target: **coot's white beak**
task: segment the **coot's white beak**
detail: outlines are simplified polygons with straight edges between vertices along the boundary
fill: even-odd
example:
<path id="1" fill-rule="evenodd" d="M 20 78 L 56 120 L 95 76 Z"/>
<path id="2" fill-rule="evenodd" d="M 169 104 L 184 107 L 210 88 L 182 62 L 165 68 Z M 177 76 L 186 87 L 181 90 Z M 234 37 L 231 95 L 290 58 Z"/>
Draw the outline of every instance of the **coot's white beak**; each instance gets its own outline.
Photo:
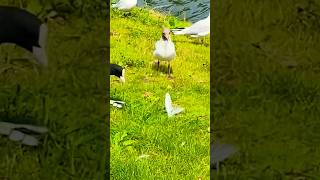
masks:
<path id="1" fill-rule="evenodd" d="M 170 34 L 168 33 L 166 33 L 165 36 L 169 41 L 170 39 Z"/>
<path id="2" fill-rule="evenodd" d="M 49 66 L 48 65 L 48 61 L 45 49 L 41 47 L 40 48 L 38 47 L 33 47 L 33 54 L 36 58 L 39 64 L 45 67 Z"/>
<path id="3" fill-rule="evenodd" d="M 32 50 L 34 55 L 36 58 L 39 64 L 40 64 L 45 67 L 49 66 L 48 65 L 48 60 L 45 48 L 46 48 L 47 40 L 48 29 L 46 24 L 41 24 L 41 25 L 39 29 L 39 33 L 38 42 L 40 46 L 41 47 L 36 47 L 34 46 Z"/>
<path id="4" fill-rule="evenodd" d="M 123 83 L 125 83 L 125 69 L 122 70 L 122 75 L 120 77 L 120 81 Z"/>
<path id="5" fill-rule="evenodd" d="M 123 83 L 125 83 L 125 79 L 122 75 L 120 78 L 120 81 Z"/>

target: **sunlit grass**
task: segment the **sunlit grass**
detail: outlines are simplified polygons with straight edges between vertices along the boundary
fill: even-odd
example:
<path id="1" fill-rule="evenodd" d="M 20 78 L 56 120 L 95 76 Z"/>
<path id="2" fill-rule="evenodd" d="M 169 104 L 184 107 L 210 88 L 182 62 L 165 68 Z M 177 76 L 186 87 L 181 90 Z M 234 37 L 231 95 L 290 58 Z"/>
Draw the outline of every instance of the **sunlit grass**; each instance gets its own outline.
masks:
<path id="1" fill-rule="evenodd" d="M 14 122 L 39 125 L 48 127 L 49 133 L 42 139 L 39 147 L 32 148 L 20 145 L 4 136 L 0 136 L 0 179 L 66 179 L 102 179 L 105 172 L 105 144 L 106 122 L 104 118 L 105 110 L 105 96 L 106 91 L 104 70 L 101 65 L 104 57 L 103 49 L 106 45 L 104 36 L 106 22 L 102 19 L 86 22 L 75 17 L 68 17 L 68 21 L 50 20 L 48 24 L 49 29 L 48 48 L 49 66 L 47 70 L 42 70 L 33 63 L 33 56 L 20 48 L 9 45 L 1 45 L 0 64 L 0 120 Z M 26 57 L 32 60 L 15 61 L 13 59 Z M 88 29 L 88 26 L 94 27 Z"/>
<path id="2" fill-rule="evenodd" d="M 172 17 L 159 14 L 155 12 L 136 8 L 129 13 L 125 13 L 117 11 L 111 11 L 111 37 L 110 41 L 111 63 L 116 63 L 126 67 L 126 84 L 120 84 L 117 78 L 111 76 L 111 90 L 110 95 L 112 99 L 118 99 L 126 102 L 124 109 L 118 109 L 111 107 L 111 175 L 113 179 L 194 179 L 200 177 L 204 179 L 209 179 L 209 121 L 210 101 L 209 97 L 210 79 L 210 59 L 209 38 L 205 39 L 204 44 L 198 44 L 197 40 L 182 36 L 178 37 L 170 36 L 176 45 L 177 56 L 171 63 L 173 71 L 173 80 L 168 80 L 166 72 L 158 72 L 153 68 L 153 52 L 155 42 L 160 39 L 163 25 L 169 28 L 189 25 L 189 23 L 179 21 Z M 173 102 L 185 108 L 185 112 L 169 119 L 164 109 L 165 92 L 170 93 Z M 167 66 L 166 62 L 161 62 L 163 69 Z"/>

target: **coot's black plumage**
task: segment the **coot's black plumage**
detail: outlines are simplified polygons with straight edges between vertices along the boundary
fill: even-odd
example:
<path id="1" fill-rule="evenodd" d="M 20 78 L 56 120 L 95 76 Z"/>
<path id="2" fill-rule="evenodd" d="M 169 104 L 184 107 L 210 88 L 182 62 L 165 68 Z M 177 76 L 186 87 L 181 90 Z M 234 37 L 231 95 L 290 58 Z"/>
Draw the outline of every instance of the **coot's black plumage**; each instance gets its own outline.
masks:
<path id="1" fill-rule="evenodd" d="M 110 75 L 113 75 L 119 77 L 122 82 L 125 82 L 125 69 L 122 67 L 116 64 L 110 64 Z"/>
<path id="2" fill-rule="evenodd" d="M 36 58 L 41 65 L 47 66 L 48 61 L 47 58 L 45 48 L 47 36 L 47 25 L 34 15 L 25 10 L 16 7 L 4 6 L 0 6 L 0 44 L 5 43 L 13 43 L 33 53 Z"/>

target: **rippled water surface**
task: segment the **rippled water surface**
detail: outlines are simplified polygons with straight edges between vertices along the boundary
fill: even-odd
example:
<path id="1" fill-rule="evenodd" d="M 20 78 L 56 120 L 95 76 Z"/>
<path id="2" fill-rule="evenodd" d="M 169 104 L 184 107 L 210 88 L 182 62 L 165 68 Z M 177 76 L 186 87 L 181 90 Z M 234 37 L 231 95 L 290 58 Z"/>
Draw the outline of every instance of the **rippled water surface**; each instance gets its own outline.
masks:
<path id="1" fill-rule="evenodd" d="M 168 13 L 176 16 L 182 19 L 186 18 L 186 20 L 188 20 L 192 22 L 195 22 L 208 16 L 210 9 L 210 1 L 208 0 L 138 0 L 138 6 L 150 6 L 159 11 Z"/>

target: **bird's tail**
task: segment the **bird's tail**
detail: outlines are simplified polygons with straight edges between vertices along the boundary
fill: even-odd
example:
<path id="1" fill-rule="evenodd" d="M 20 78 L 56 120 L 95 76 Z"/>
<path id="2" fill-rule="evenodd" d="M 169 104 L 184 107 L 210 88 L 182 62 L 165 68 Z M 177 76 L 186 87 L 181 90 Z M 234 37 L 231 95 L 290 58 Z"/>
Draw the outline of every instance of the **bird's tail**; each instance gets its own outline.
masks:
<path id="1" fill-rule="evenodd" d="M 198 35 L 190 35 L 190 37 L 197 38 L 201 36 Z"/>
<path id="2" fill-rule="evenodd" d="M 172 29 L 171 32 L 173 32 L 174 35 L 180 35 L 184 34 L 184 31 L 182 31 L 186 28 L 175 28 L 177 29 Z"/>

